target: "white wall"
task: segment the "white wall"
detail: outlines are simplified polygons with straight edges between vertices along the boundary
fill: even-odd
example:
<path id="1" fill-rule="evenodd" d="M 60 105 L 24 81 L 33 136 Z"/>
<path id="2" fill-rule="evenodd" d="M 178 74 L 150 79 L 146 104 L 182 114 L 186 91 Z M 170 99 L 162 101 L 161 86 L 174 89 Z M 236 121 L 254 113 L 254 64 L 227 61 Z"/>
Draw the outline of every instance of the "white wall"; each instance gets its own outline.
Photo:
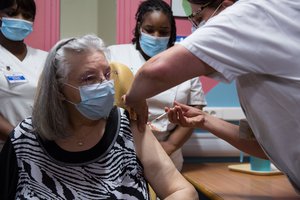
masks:
<path id="1" fill-rule="evenodd" d="M 61 16 L 60 23 L 61 21 L 60 30 L 60 39 L 64 38 L 83 35 L 92 33 L 97 35 L 103 39 L 107 45 L 115 44 L 116 38 L 116 0 L 61 0 Z"/>

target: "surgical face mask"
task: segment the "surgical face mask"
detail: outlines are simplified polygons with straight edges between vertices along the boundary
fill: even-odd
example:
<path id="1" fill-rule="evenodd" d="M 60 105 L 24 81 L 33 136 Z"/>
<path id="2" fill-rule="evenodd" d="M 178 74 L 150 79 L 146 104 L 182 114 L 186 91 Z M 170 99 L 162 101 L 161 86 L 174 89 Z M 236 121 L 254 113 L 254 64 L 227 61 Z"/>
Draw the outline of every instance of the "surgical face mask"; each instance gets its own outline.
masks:
<path id="1" fill-rule="evenodd" d="M 81 102 L 77 104 L 74 103 L 67 100 L 66 101 L 74 105 L 81 114 L 87 118 L 93 120 L 105 119 L 108 117 L 111 110 L 113 107 L 115 90 L 114 92 L 114 84 L 113 80 L 109 80 L 111 81 L 105 81 L 101 83 L 93 84 L 91 85 L 81 86 L 78 88 L 69 84 L 65 83 L 67 85 L 80 91 Z"/>
<path id="2" fill-rule="evenodd" d="M 29 21 L 20 19 L 10 18 L 3 17 L 1 20 L 2 21 L 1 30 L 2 34 L 8 39 L 14 41 L 21 41 L 25 39 L 32 31 L 33 29 L 32 27 L 33 23 Z"/>
<path id="3" fill-rule="evenodd" d="M 152 36 L 148 34 L 141 32 L 140 43 L 141 48 L 145 54 L 149 56 L 150 57 L 152 57 L 161 52 L 167 49 L 167 47 L 170 37 L 158 37 Z"/>

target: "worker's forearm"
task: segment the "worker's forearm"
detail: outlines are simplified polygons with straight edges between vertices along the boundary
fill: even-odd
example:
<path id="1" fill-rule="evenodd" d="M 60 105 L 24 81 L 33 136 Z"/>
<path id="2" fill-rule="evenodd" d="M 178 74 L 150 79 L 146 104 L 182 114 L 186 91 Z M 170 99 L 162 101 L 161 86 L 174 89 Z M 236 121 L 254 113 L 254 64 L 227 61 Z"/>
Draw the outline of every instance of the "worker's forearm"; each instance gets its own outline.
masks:
<path id="1" fill-rule="evenodd" d="M 235 147 L 249 154 L 259 157 L 266 158 L 266 156 L 264 152 L 261 148 L 259 144 L 256 140 L 247 140 L 240 137 L 239 126 L 233 124 L 209 115 L 207 115 L 206 117 L 205 115 L 204 129 L 212 133 L 218 137 L 226 141 Z"/>
<path id="2" fill-rule="evenodd" d="M 200 60 L 186 49 L 186 48 L 180 45 L 175 45 L 167 50 L 153 57 L 146 62 L 138 71 L 133 82 L 132 87 L 128 93 L 126 98 L 130 106 L 134 106 L 134 102 L 138 102 L 144 100 L 170 88 L 194 77 L 210 73 L 212 69 L 208 67 L 205 63 Z"/>
<path id="3" fill-rule="evenodd" d="M 193 128 L 185 127 L 178 126 L 174 131 L 169 137 L 167 141 L 170 145 L 174 146 L 174 150 L 176 150 L 182 147 L 184 144 L 190 137 L 193 132 L 194 129 Z"/>
<path id="4" fill-rule="evenodd" d="M 126 96 L 126 102 L 129 106 L 133 106 L 137 102 L 142 101 L 159 93 L 171 87 L 171 81 L 169 82 L 164 82 L 163 77 L 165 76 L 160 76 L 165 73 L 161 70 L 156 70 L 154 69 L 159 68 L 159 64 L 157 60 L 157 58 L 152 58 L 146 62 L 139 70 L 135 76 L 134 80 L 131 87 Z"/>

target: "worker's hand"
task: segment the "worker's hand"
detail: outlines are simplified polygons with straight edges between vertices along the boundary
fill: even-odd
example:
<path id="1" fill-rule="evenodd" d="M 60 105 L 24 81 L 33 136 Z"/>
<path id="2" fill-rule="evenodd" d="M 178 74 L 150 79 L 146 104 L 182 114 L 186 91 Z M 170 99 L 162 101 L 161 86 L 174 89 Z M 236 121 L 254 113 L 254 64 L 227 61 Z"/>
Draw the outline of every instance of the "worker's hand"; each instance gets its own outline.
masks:
<path id="1" fill-rule="evenodd" d="M 131 118 L 131 120 L 137 120 L 137 123 L 139 131 L 143 132 L 145 131 L 145 127 L 148 119 L 148 107 L 146 101 L 146 100 L 138 102 L 130 102 L 126 97 L 126 95 L 123 95 L 122 98 L 124 102 L 125 105 L 129 108 L 131 113 L 135 113 L 135 114 L 134 118 Z"/>
<path id="2" fill-rule="evenodd" d="M 168 114 L 169 121 L 173 123 L 178 124 L 181 126 L 186 127 L 201 128 L 203 125 L 205 121 L 205 116 L 208 114 L 199 109 L 194 107 L 185 105 L 177 102 L 174 102 L 174 106 L 175 107 L 171 108 L 166 107 L 165 110 Z"/>

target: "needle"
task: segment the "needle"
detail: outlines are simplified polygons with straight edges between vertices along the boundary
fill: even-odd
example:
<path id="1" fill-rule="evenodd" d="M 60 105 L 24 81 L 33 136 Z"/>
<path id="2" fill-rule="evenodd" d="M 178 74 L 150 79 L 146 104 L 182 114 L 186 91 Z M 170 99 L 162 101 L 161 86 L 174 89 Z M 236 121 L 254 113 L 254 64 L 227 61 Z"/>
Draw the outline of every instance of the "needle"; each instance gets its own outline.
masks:
<path id="1" fill-rule="evenodd" d="M 164 113 L 160 115 L 156 118 L 152 120 L 152 122 L 160 119 L 166 115 L 167 115 L 167 112 Z"/>
<path id="2" fill-rule="evenodd" d="M 151 121 L 152 122 L 156 121 L 160 119 L 166 115 L 167 115 L 167 112 L 164 113 L 160 115 L 156 118 Z M 176 87 L 176 88 L 174 100 L 173 103 L 176 99 L 176 98 L 179 86 Z"/>

